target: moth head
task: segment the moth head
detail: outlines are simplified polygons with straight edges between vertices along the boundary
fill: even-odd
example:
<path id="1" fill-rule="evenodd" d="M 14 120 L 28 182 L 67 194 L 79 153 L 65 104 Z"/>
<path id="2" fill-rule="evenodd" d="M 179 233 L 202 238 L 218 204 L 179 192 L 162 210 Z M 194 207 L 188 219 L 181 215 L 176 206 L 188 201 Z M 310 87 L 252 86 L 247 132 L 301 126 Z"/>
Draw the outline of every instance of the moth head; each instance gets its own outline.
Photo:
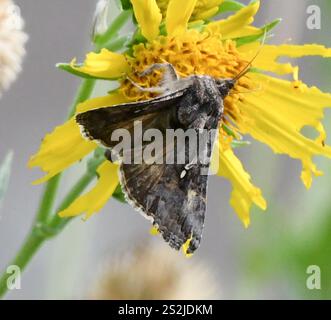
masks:
<path id="1" fill-rule="evenodd" d="M 266 37 L 266 31 L 267 33 L 266 29 L 264 32 L 264 36 L 263 40 L 259 49 L 253 58 L 248 63 L 244 69 L 232 79 L 218 79 L 216 80 L 216 84 L 220 93 L 221 97 L 224 99 L 229 93 L 233 88 L 238 80 L 246 75 L 251 69 L 253 63 L 260 53 L 264 45 L 264 44 Z"/>
<path id="2" fill-rule="evenodd" d="M 217 79 L 216 82 L 217 87 L 222 98 L 224 99 L 229 93 L 233 88 L 235 84 L 236 80 L 234 79 Z"/>

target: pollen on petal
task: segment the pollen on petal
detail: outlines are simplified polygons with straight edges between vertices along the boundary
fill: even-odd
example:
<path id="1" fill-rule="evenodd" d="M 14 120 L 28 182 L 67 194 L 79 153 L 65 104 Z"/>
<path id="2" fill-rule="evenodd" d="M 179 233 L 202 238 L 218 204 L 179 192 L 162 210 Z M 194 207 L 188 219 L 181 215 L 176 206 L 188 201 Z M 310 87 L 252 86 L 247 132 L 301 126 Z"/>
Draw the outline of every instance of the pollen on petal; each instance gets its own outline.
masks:
<path id="1" fill-rule="evenodd" d="M 79 215 L 86 212 L 85 220 L 89 218 L 95 213 L 99 212 L 104 206 L 111 197 L 116 189 L 118 185 L 119 181 L 118 176 L 118 165 L 112 163 L 106 160 L 104 163 L 100 165 L 97 171 L 99 178 L 94 188 L 87 193 L 78 198 L 66 209 L 60 212 L 59 215 L 61 217 L 70 217 Z"/>

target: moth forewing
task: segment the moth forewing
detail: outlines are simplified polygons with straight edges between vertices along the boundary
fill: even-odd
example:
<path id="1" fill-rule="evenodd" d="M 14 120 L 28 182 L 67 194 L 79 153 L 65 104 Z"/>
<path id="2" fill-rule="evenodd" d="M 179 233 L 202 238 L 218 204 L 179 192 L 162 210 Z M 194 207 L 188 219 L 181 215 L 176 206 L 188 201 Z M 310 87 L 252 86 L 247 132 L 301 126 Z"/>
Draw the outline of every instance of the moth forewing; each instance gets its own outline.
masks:
<path id="1" fill-rule="evenodd" d="M 131 103 L 88 111 L 77 116 L 77 121 L 84 129 L 89 139 L 101 141 L 103 145 L 110 149 L 115 148 L 116 143 L 111 140 L 112 133 L 119 128 L 125 128 L 132 134 L 136 121 L 141 121 L 142 127 L 142 135 L 149 129 L 157 129 L 166 140 L 167 130 L 175 130 L 179 129 L 196 133 L 202 143 L 193 147 L 193 157 L 188 140 L 168 142 L 156 151 L 154 159 L 165 159 L 163 163 L 152 163 L 143 159 L 142 163 L 125 163 L 122 158 L 120 169 L 120 178 L 122 189 L 131 205 L 150 219 L 171 247 L 178 249 L 189 240 L 188 253 L 193 253 L 198 247 L 201 240 L 206 207 L 206 200 L 209 164 L 216 136 L 223 112 L 223 99 L 226 90 L 230 91 L 232 83 L 223 83 L 208 76 L 191 76 L 183 79 L 173 78 L 163 83 L 164 93 L 157 98 L 136 103 Z M 170 158 L 169 153 L 177 150 L 184 150 L 184 161 L 180 162 L 167 162 Z M 137 147 L 131 137 L 132 149 L 141 149 L 141 154 L 151 141 Z M 205 131 L 209 134 L 205 137 L 199 137 L 201 131 Z"/>

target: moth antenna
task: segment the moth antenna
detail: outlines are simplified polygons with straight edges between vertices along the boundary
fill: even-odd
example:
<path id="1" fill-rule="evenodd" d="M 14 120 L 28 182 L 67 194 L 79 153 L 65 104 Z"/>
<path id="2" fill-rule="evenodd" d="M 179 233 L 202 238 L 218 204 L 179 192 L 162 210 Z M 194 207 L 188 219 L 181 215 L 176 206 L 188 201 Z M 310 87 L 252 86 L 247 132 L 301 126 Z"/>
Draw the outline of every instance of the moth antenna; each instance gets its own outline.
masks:
<path id="1" fill-rule="evenodd" d="M 252 64 L 259 55 L 261 52 L 264 46 L 266 38 L 267 31 L 265 28 L 264 32 L 264 36 L 261 44 L 260 47 L 257 52 L 251 60 L 243 70 L 234 78 L 233 79 L 235 82 L 239 80 L 242 77 L 248 73 L 252 65 Z"/>

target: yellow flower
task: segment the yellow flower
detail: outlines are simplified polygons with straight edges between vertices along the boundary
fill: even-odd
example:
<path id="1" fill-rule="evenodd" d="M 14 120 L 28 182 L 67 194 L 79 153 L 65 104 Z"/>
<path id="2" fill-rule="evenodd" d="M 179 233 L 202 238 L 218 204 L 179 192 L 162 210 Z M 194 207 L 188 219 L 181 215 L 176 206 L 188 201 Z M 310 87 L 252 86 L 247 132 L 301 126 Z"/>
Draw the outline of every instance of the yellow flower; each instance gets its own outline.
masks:
<path id="1" fill-rule="evenodd" d="M 277 61 L 279 57 L 301 57 L 311 55 L 331 57 L 331 50 L 319 45 L 261 45 L 258 37 L 264 34 L 264 30 L 251 26 L 260 5 L 259 1 L 254 2 L 224 20 L 207 23 L 200 30 L 188 27 L 192 14 L 200 18 L 205 4 L 210 9 L 206 1 L 188 0 L 153 1 L 140 1 L 136 0 L 132 2 L 138 23 L 147 42 L 133 46 L 131 55 L 113 53 L 105 49 L 98 54 L 88 54 L 83 67 L 73 66 L 81 73 L 105 79 L 112 79 L 126 75 L 144 87 L 156 86 L 162 74 L 157 71 L 151 75 L 141 78 L 136 75 L 152 64 L 165 61 L 171 63 L 183 78 L 192 74 L 207 75 L 217 78 L 235 77 L 243 70 L 260 49 L 259 55 L 253 62 L 254 69 L 241 78 L 225 101 L 224 123 L 237 135 L 248 135 L 268 145 L 275 153 L 285 154 L 302 162 L 301 180 L 308 189 L 311 185 L 313 176 L 318 176 L 322 174 L 311 159 L 318 154 L 331 158 L 331 148 L 325 144 L 326 135 L 321 122 L 325 108 L 331 105 L 331 95 L 321 92 L 317 87 L 309 87 L 301 82 L 298 77 L 298 67 Z M 231 147 L 232 138 L 223 126 L 220 130 L 220 137 L 214 162 L 219 161 L 218 174 L 231 182 L 233 189 L 230 203 L 244 224 L 248 226 L 250 222 L 249 212 L 253 203 L 265 211 L 266 203 L 260 189 L 254 186 L 249 175 Z M 40 181 L 44 181 L 64 170 L 94 150 L 96 145 L 83 139 L 75 122 L 73 118 L 45 138 L 38 153 L 30 161 L 30 166 L 39 166 L 48 174 Z M 98 171 L 100 179 L 96 187 L 107 195 L 100 198 L 100 192 L 91 192 L 82 199 L 77 199 L 61 216 L 76 215 L 85 211 L 90 215 L 101 208 L 114 190 L 117 177 L 113 166 L 103 164 Z M 77 113 L 124 102 L 148 99 L 151 95 L 140 91 L 128 80 L 120 80 L 120 89 L 104 97 L 92 99 L 79 105 Z M 302 128 L 308 126 L 315 128 L 319 135 L 316 140 L 309 139 L 301 133 Z M 161 22 L 160 11 L 165 16 L 167 34 L 158 34 Z M 289 74 L 293 76 L 293 81 L 284 80 L 280 76 Z M 211 6 L 217 6 L 221 1 L 209 1 Z M 104 182 L 103 175 L 107 175 L 108 185 Z M 250 41 L 239 42 L 249 37 Z M 262 72 L 271 72 L 273 77 Z"/>

